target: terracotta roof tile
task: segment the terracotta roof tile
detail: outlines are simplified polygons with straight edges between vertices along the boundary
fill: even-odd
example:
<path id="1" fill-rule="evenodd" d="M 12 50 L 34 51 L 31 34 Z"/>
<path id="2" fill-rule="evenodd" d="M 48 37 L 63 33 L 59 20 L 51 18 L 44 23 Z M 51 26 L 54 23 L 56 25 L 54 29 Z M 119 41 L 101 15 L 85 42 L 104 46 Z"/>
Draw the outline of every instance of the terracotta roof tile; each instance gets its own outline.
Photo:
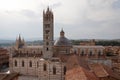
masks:
<path id="1" fill-rule="evenodd" d="M 77 67 L 79 68 L 74 68 L 70 70 L 69 69 L 66 73 L 65 80 L 87 80 L 87 78 L 81 67 Z"/>
<path id="2" fill-rule="evenodd" d="M 95 77 L 95 75 L 91 72 L 79 66 L 80 67 L 76 67 L 72 69 L 67 71 L 65 78 L 65 80 L 99 80 L 99 79 Z"/>
<path id="3" fill-rule="evenodd" d="M 94 64 L 90 64 L 89 67 L 92 69 L 90 70 L 94 70 L 93 71 L 97 77 L 106 77 L 110 75 L 106 72 L 106 71 L 101 64 L 93 63 Z"/>
<path id="4" fill-rule="evenodd" d="M 103 65 L 104 69 L 106 70 L 109 75 L 110 76 L 118 80 L 120 80 L 120 75 L 116 72 L 113 71 L 109 66 Z"/>

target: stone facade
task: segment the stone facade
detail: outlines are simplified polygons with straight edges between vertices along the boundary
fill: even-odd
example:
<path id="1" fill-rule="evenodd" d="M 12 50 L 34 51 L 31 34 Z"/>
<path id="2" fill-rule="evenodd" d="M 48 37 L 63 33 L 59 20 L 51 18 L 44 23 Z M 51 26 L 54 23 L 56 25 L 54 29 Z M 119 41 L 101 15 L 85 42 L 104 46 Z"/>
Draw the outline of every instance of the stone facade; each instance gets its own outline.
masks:
<path id="1" fill-rule="evenodd" d="M 64 72 L 65 74 L 64 70 L 64 66 L 65 64 L 61 62 L 59 58 L 51 58 L 53 59 L 49 60 L 40 59 L 40 63 L 39 64 L 40 66 L 38 72 L 39 70 L 38 75 L 39 73 L 38 77 L 41 79 L 39 80 L 64 80 L 64 74 L 65 76 Z"/>
<path id="2" fill-rule="evenodd" d="M 4 65 L 6 64 L 7 66 L 9 62 L 9 55 L 7 50 L 6 49 L 0 48 L 0 68 Z"/>
<path id="3" fill-rule="evenodd" d="M 77 55 L 82 56 L 93 57 L 97 58 L 101 56 L 104 56 L 104 47 L 102 46 L 73 46 L 73 49 L 74 53 L 79 54 Z"/>

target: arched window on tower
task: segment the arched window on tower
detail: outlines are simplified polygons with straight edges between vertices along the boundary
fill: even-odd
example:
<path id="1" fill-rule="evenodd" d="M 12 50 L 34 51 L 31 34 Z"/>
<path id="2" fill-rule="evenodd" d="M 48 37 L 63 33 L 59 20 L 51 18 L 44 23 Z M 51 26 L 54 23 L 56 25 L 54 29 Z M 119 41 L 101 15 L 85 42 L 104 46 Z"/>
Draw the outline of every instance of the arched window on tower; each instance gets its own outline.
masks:
<path id="1" fill-rule="evenodd" d="M 50 31 L 48 30 L 46 30 L 46 34 L 49 34 Z"/>
<path id="2" fill-rule="evenodd" d="M 53 66 L 53 73 L 55 76 L 56 72 L 56 68 L 57 67 Z"/>
<path id="3" fill-rule="evenodd" d="M 64 66 L 64 76 L 66 73 L 66 66 Z"/>
<path id="4" fill-rule="evenodd" d="M 46 36 L 47 41 L 49 38 L 49 36 Z"/>
<path id="5" fill-rule="evenodd" d="M 50 49 L 47 47 L 46 50 L 47 51 Z"/>
<path id="6" fill-rule="evenodd" d="M 32 67 L 32 61 L 29 62 L 29 67 Z"/>
<path id="7" fill-rule="evenodd" d="M 17 61 L 15 59 L 15 67 L 17 67 Z"/>
<path id="8" fill-rule="evenodd" d="M 43 69 L 45 71 L 47 71 L 47 66 L 44 62 Z"/>
<path id="9" fill-rule="evenodd" d="M 24 61 L 22 61 L 22 67 L 24 67 Z"/>

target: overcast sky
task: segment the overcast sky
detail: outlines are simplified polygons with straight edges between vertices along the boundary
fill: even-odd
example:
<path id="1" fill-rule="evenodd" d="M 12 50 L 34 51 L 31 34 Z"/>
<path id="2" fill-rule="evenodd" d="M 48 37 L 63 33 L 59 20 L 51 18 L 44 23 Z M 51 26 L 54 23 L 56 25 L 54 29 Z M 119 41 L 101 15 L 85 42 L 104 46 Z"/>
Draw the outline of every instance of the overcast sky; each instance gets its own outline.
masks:
<path id="1" fill-rule="evenodd" d="M 120 0 L 0 0 L 0 39 L 11 39 L 15 40 L 18 35 L 21 34 L 25 39 L 29 39 L 33 38 L 42 39 L 43 34 L 42 17 L 43 10 L 50 6 L 54 14 L 54 29 L 55 37 L 59 37 L 59 33 L 62 27 L 64 29 L 66 37 L 70 39 L 120 39 Z"/>

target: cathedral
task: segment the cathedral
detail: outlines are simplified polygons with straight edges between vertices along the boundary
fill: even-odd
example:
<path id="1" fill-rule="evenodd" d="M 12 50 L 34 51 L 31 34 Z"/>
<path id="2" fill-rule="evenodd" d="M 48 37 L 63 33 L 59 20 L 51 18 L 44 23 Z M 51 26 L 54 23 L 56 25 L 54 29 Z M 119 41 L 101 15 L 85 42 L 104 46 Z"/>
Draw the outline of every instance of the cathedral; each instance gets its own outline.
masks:
<path id="1" fill-rule="evenodd" d="M 54 46 L 53 48 L 54 44 L 54 16 L 52 11 L 51 11 L 48 7 L 46 11 L 43 11 L 43 46 L 27 46 L 25 43 L 24 39 L 21 39 L 21 38 L 20 34 L 17 40 L 16 38 L 16 45 L 10 49 L 10 70 L 11 74 L 13 72 L 21 73 L 19 74 L 26 75 L 35 76 L 40 80 L 64 80 L 64 76 L 66 72 L 66 68 L 65 63 L 61 62 L 60 58 L 52 56 L 54 55 Z M 61 36 L 64 38 L 62 39 L 68 40 L 64 37 L 64 33 L 62 29 Z M 60 43 L 56 43 L 56 47 L 57 45 L 58 44 Z M 64 40 L 63 43 L 64 45 Z M 66 49 L 68 50 L 67 47 Z M 66 52 L 67 53 L 70 51 Z"/>
<path id="2" fill-rule="evenodd" d="M 19 36 L 16 40 L 15 46 L 11 47 L 10 50 L 10 60 L 9 58 L 10 63 L 9 64 L 10 68 L 10 72 L 13 73 L 15 72 L 20 74 L 22 75 L 29 76 L 33 76 L 37 78 L 37 80 L 65 80 L 66 71 L 68 70 L 67 67 L 67 59 L 65 58 L 64 57 L 74 53 L 78 54 L 80 56 L 86 56 L 86 55 L 90 57 L 93 56 L 97 57 L 103 55 L 104 46 L 97 46 L 93 45 L 89 46 L 78 46 L 72 45 L 71 41 L 70 40 L 66 38 L 65 33 L 63 29 L 60 32 L 60 36 L 54 43 L 54 16 L 52 11 L 51 11 L 48 6 L 47 10 L 43 11 L 43 45 L 35 46 L 27 46 L 27 45 L 24 40 L 24 38 L 23 40 L 19 34 Z"/>

